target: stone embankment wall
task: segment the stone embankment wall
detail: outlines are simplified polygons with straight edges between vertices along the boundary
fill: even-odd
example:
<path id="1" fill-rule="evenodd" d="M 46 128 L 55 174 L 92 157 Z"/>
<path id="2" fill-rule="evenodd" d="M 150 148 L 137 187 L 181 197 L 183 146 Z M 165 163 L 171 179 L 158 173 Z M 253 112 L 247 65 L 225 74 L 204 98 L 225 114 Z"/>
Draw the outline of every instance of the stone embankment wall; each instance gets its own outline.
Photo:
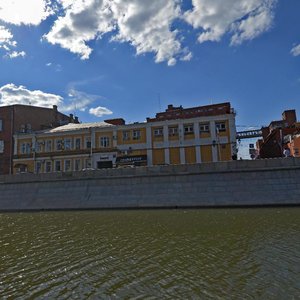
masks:
<path id="1" fill-rule="evenodd" d="M 22 210 L 73 209 L 131 208 L 205 207 L 232 206 L 289 205 L 300 205 L 300 158 L 288 158 L 286 159 L 276 159 L 249 161 L 237 161 L 188 165 L 143 167 L 115 169 L 108 169 L 80 172 L 48 174 L 23 174 L 12 176 L 0 176 L 0 211 Z"/>

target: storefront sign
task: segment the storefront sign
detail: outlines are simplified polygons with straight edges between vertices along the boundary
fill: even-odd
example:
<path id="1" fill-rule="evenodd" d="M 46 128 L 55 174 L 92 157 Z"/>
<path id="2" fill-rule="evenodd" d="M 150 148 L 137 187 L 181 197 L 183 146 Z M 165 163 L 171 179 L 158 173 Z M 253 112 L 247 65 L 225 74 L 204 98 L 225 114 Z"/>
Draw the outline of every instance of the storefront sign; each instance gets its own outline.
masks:
<path id="1" fill-rule="evenodd" d="M 147 161 L 147 155 L 141 155 L 139 156 L 130 156 L 118 157 L 117 159 L 117 163 L 128 164 L 132 163 L 136 163 L 140 162 Z"/>

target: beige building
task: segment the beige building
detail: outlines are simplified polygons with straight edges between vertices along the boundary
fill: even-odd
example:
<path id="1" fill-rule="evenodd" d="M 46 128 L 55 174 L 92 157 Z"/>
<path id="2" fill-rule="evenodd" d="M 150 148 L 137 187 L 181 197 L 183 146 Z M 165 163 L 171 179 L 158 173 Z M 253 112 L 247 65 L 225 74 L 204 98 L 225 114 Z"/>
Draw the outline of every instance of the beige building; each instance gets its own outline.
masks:
<path id="1" fill-rule="evenodd" d="M 169 105 L 167 111 L 156 114 L 156 118 L 147 118 L 147 121 L 142 123 L 126 124 L 123 119 L 113 119 L 95 123 L 69 124 L 52 129 L 29 133 L 15 134 L 14 165 L 14 173 L 23 172 L 30 172 L 41 173 L 79 171 L 85 169 L 95 169 L 126 166 L 148 166 L 166 164 L 189 164 L 206 162 L 227 161 L 236 155 L 236 137 L 235 114 L 229 103 L 211 105 L 191 108 L 174 107 Z"/>

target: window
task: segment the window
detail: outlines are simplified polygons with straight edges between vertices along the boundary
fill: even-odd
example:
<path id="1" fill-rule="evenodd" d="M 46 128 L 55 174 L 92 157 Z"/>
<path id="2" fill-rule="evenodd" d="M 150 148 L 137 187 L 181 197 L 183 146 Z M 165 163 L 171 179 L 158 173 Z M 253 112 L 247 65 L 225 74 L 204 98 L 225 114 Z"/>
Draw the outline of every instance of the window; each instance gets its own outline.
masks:
<path id="1" fill-rule="evenodd" d="M 46 164 L 45 169 L 46 173 L 50 173 L 52 169 L 52 162 L 50 161 L 46 161 Z"/>
<path id="2" fill-rule="evenodd" d="M 4 130 L 3 129 L 3 120 L 0 119 L 0 131 Z"/>
<path id="3" fill-rule="evenodd" d="M 130 140 L 130 136 L 129 131 L 123 131 L 123 133 L 122 131 L 123 141 L 128 140 Z"/>
<path id="4" fill-rule="evenodd" d="M 192 134 L 194 131 L 193 124 L 186 124 L 188 125 L 184 125 L 184 133 L 185 135 L 190 134 Z"/>
<path id="5" fill-rule="evenodd" d="M 75 148 L 76 150 L 80 150 L 81 148 L 81 138 L 76 138 L 75 141 Z"/>
<path id="6" fill-rule="evenodd" d="M 71 160 L 65 160 L 64 163 L 64 169 L 65 167 L 64 171 L 67 172 L 72 170 L 71 167 Z"/>
<path id="7" fill-rule="evenodd" d="M 55 172 L 60 172 L 61 170 L 61 162 L 62 161 L 58 160 L 56 161 L 55 162 Z"/>
<path id="8" fill-rule="evenodd" d="M 46 140 L 45 145 L 45 151 L 47 152 L 51 152 L 52 150 L 52 140 Z"/>
<path id="9" fill-rule="evenodd" d="M 39 161 L 37 161 L 36 164 L 36 172 L 37 174 L 41 172 L 42 163 Z"/>
<path id="10" fill-rule="evenodd" d="M 109 137 L 101 137 L 100 140 L 100 146 L 103 147 L 109 147 Z"/>
<path id="11" fill-rule="evenodd" d="M 29 143 L 22 143 L 21 146 L 21 154 L 30 154 L 31 150 L 31 144 Z"/>
<path id="12" fill-rule="evenodd" d="M 224 122 L 217 122 L 216 125 L 216 131 L 219 132 L 225 132 L 226 130 L 226 123 Z"/>
<path id="13" fill-rule="evenodd" d="M 85 168 L 91 168 L 91 159 L 85 159 Z"/>
<path id="14" fill-rule="evenodd" d="M 169 136 L 173 136 L 178 135 L 178 126 L 173 126 L 168 128 Z"/>
<path id="15" fill-rule="evenodd" d="M 203 124 L 199 124 L 199 129 L 200 133 L 209 133 L 210 131 L 210 127 L 209 123 L 201 123 Z"/>
<path id="16" fill-rule="evenodd" d="M 161 127 L 159 128 L 155 128 L 154 131 L 154 136 L 158 137 L 159 136 L 163 136 L 163 128 Z"/>
<path id="17" fill-rule="evenodd" d="M 42 147 L 43 143 L 41 142 L 36 142 L 35 145 L 35 151 L 38 152 L 42 152 Z"/>
<path id="18" fill-rule="evenodd" d="M 139 140 L 141 137 L 141 131 L 139 130 L 133 130 L 133 139 L 135 140 Z"/>
<path id="19" fill-rule="evenodd" d="M 72 146 L 72 142 L 70 138 L 65 138 L 64 141 L 64 150 L 71 150 Z"/>
<path id="20" fill-rule="evenodd" d="M 4 151 L 4 141 L 2 140 L 0 140 L 0 153 L 3 153 Z"/>
<path id="21" fill-rule="evenodd" d="M 86 149 L 90 149 L 91 147 L 91 137 L 85 137 L 85 147 Z"/>
<path id="22" fill-rule="evenodd" d="M 56 150 L 59 151 L 63 150 L 63 140 L 59 139 L 60 140 L 56 140 Z"/>
<path id="23" fill-rule="evenodd" d="M 80 159 L 76 159 L 74 162 L 74 169 L 75 171 L 79 171 L 81 168 L 81 160 Z"/>

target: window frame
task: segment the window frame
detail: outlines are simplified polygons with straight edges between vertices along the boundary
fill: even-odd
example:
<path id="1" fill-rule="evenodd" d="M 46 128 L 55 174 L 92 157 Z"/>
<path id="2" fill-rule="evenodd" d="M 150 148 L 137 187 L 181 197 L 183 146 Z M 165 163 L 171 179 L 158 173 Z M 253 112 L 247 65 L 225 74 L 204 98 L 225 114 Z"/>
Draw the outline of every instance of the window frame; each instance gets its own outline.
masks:
<path id="1" fill-rule="evenodd" d="M 61 172 L 62 170 L 62 164 L 61 160 L 55 160 L 54 163 L 54 168 L 55 172 Z M 59 171 L 57 167 L 58 166 L 58 162 L 59 164 Z"/>
<path id="2" fill-rule="evenodd" d="M 177 136 L 179 131 L 178 125 L 174 125 L 176 126 L 168 126 L 168 135 L 171 136 Z"/>
<path id="3" fill-rule="evenodd" d="M 227 130 L 226 122 L 224 121 L 220 121 L 215 123 L 216 132 L 226 132 Z"/>
<path id="4" fill-rule="evenodd" d="M 100 139 L 100 148 L 109 148 L 110 146 L 110 140 L 109 136 L 101 136 Z"/>
<path id="5" fill-rule="evenodd" d="M 210 123 L 200 123 L 199 126 L 199 132 L 202 133 L 210 133 Z M 201 128 L 202 126 L 203 128 L 203 129 Z"/>
<path id="6" fill-rule="evenodd" d="M 158 128 L 154 128 L 153 131 L 154 137 L 162 137 L 164 135 L 163 128 L 164 127 L 156 127 Z"/>
<path id="7" fill-rule="evenodd" d="M 130 140 L 130 131 L 128 130 L 123 130 L 122 133 L 122 140 L 125 141 Z"/>
<path id="8" fill-rule="evenodd" d="M 132 134 L 133 140 L 140 140 L 141 138 L 141 130 L 140 129 L 137 129 L 133 130 Z"/>
<path id="9" fill-rule="evenodd" d="M 70 159 L 65 159 L 64 162 L 64 172 L 68 172 L 72 171 L 72 160 Z M 66 165 L 67 167 L 67 162 L 69 162 L 69 168 L 67 169 Z"/>
<path id="10" fill-rule="evenodd" d="M 184 124 L 183 128 L 184 134 L 185 135 L 194 134 L 194 124 Z"/>

